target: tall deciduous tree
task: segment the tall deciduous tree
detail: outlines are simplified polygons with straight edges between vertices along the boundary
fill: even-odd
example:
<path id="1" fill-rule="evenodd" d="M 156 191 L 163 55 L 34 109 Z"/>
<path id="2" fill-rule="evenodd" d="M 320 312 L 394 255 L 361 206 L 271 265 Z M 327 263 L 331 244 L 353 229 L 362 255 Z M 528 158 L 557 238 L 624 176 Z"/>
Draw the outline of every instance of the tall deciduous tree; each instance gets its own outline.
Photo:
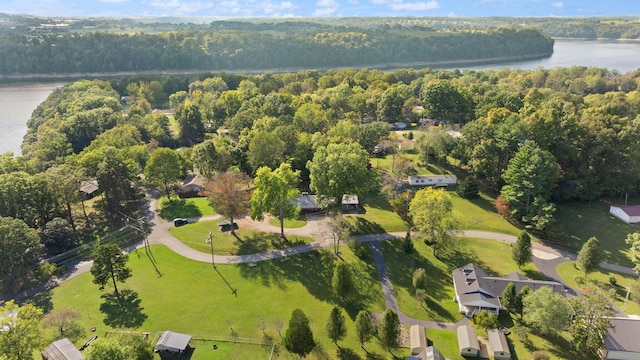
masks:
<path id="1" fill-rule="evenodd" d="M 416 291 L 419 289 L 426 290 L 427 288 L 427 276 L 426 272 L 424 268 L 419 268 L 414 271 L 412 279 L 412 284 Z"/>
<path id="2" fill-rule="evenodd" d="M 286 143 L 279 138 L 274 132 L 259 131 L 254 132 L 249 142 L 249 147 L 247 153 L 248 160 L 253 169 L 257 169 L 264 166 L 274 169 L 284 161 L 284 156 L 286 149 Z"/>
<path id="3" fill-rule="evenodd" d="M 297 185 L 299 181 L 299 171 L 293 171 L 290 164 L 282 163 L 277 169 L 273 170 L 266 166 L 258 169 L 256 177 L 254 180 L 255 190 L 252 195 L 251 200 L 251 218 L 255 220 L 262 220 L 265 212 L 277 217 L 280 223 L 281 236 L 285 238 L 284 229 L 284 220 L 288 218 L 294 218 L 298 213 L 299 209 L 295 201 L 300 195 Z"/>
<path id="4" fill-rule="evenodd" d="M 12 299 L 0 307 L 0 341 L 0 358 L 8 360 L 18 360 L 31 359 L 33 350 L 39 347 L 42 342 L 42 334 L 39 325 L 40 320 L 42 316 L 42 310 L 31 304 L 26 304 L 22 306 L 18 306 Z"/>
<path id="5" fill-rule="evenodd" d="M 598 239 L 595 237 L 590 237 L 587 241 L 582 247 L 578 254 L 576 262 L 577 262 L 578 266 L 583 272 L 585 277 L 592 272 L 598 268 L 601 257 L 601 252 Z"/>
<path id="6" fill-rule="evenodd" d="M 212 180 L 216 172 L 223 170 L 223 161 L 221 161 L 220 155 L 213 140 L 208 140 L 193 146 L 191 159 L 197 171 L 208 180 Z"/>
<path id="7" fill-rule="evenodd" d="M 251 196 L 251 192 L 249 188 L 250 180 L 246 174 L 235 172 L 225 172 L 217 175 L 214 180 L 207 184 L 207 196 L 213 205 L 217 212 L 225 217 L 233 224 L 235 218 L 249 211 Z M 232 234 L 235 233 L 232 225 Z"/>
<path id="8" fill-rule="evenodd" d="M 118 340 L 114 338 L 100 338 L 95 340 L 89 348 L 86 355 L 86 360 L 104 360 L 108 359 L 113 360 L 125 360 L 130 359 L 129 355 L 126 348 L 122 346 Z"/>
<path id="9" fill-rule="evenodd" d="M 37 263 L 42 247 L 39 237 L 36 230 L 28 227 L 24 221 L 8 217 L 0 217 L 0 254 L 0 275 L 0 288 L 3 290 L 12 290 L 13 286 L 19 284 L 25 275 L 25 271 Z"/>
<path id="10" fill-rule="evenodd" d="M 310 353 L 316 345 L 310 325 L 309 319 L 303 311 L 299 309 L 295 309 L 292 313 L 286 333 L 283 341 L 286 349 L 290 352 L 298 355 L 304 357 Z"/>
<path id="11" fill-rule="evenodd" d="M 84 177 L 82 170 L 73 166 L 66 164 L 61 164 L 49 168 L 46 173 L 49 186 L 54 190 L 58 197 L 64 204 L 69 222 L 74 232 L 76 228 L 72 209 L 72 205 L 80 200 L 79 187 L 81 181 Z"/>
<path id="12" fill-rule="evenodd" d="M 625 240 L 626 244 L 630 245 L 630 249 L 632 257 L 632 262 L 635 264 L 634 269 L 636 272 L 640 272 L 640 232 L 633 232 L 635 233 L 628 234 Z"/>
<path id="13" fill-rule="evenodd" d="M 410 204 L 409 212 L 416 230 L 425 235 L 432 245 L 434 256 L 437 256 L 437 247 L 443 244 L 453 237 L 456 223 L 452 213 L 452 204 L 450 196 L 443 189 L 425 188 L 416 193 Z"/>
<path id="14" fill-rule="evenodd" d="M 201 112 L 197 104 L 187 99 L 184 104 L 180 105 L 176 111 L 176 118 L 180 126 L 179 136 L 181 144 L 188 146 L 202 142 L 204 139 L 204 125 Z"/>
<path id="15" fill-rule="evenodd" d="M 354 289 L 354 283 L 352 273 L 350 268 L 348 264 L 343 261 L 339 261 L 334 268 L 332 280 L 332 286 L 334 290 L 337 295 L 343 298 L 348 296 Z"/>
<path id="16" fill-rule="evenodd" d="M 379 183 L 377 174 L 369 168 L 369 161 L 367 152 L 358 143 L 338 143 L 318 148 L 312 160 L 306 164 L 310 172 L 310 188 L 319 196 L 320 200 L 326 203 L 332 201 L 338 206 L 344 194 L 354 194 L 361 196 L 376 187 Z"/>
<path id="17" fill-rule="evenodd" d="M 94 252 L 93 257 L 94 262 L 91 269 L 91 273 L 94 277 L 93 283 L 99 285 L 100 290 L 103 290 L 108 282 L 111 281 L 114 287 L 115 293 L 118 297 L 119 294 L 117 286 L 117 282 L 125 282 L 131 275 L 131 269 L 128 268 L 126 264 L 128 257 L 116 244 L 105 244 L 103 245 L 99 245 Z"/>
<path id="18" fill-rule="evenodd" d="M 603 348 L 604 344 L 604 339 L 612 325 L 609 319 L 615 315 L 610 305 L 611 299 L 615 296 L 615 292 L 611 293 L 607 293 L 600 289 L 594 288 L 578 297 L 570 299 L 569 301 L 573 310 L 573 316 L 568 330 L 571 334 L 573 339 L 573 344 L 576 349 L 589 352 L 595 355 L 599 349 Z"/>
<path id="19" fill-rule="evenodd" d="M 337 345 L 337 342 L 345 338 L 347 331 L 347 329 L 344 315 L 340 307 L 334 306 L 330 314 L 328 321 L 326 325 L 327 336 Z"/>
<path id="20" fill-rule="evenodd" d="M 551 153 L 541 149 L 534 141 L 526 141 L 511 160 L 503 176 L 506 184 L 501 191 L 501 195 L 508 203 L 514 217 L 525 223 L 534 226 L 541 231 L 552 218 L 554 209 L 547 201 L 556 185 L 557 173 L 557 167 L 555 159 Z"/>
<path id="21" fill-rule="evenodd" d="M 530 236 L 526 231 L 522 231 L 519 235 L 516 242 L 513 247 L 511 255 L 513 259 L 520 268 L 526 264 L 531 261 L 532 252 L 531 245 L 531 240 Z"/>
<path id="22" fill-rule="evenodd" d="M 81 315 L 80 311 L 70 308 L 64 308 L 66 309 L 54 310 L 44 316 L 41 323 L 42 327 L 46 329 L 49 328 L 55 329 L 55 339 L 68 338 L 74 341 L 79 340 L 84 334 L 84 330 L 78 321 Z"/>
<path id="23" fill-rule="evenodd" d="M 356 335 L 360 344 L 362 348 L 364 348 L 364 344 L 370 340 L 374 333 L 375 329 L 369 312 L 365 310 L 361 310 L 357 315 L 355 321 L 355 329 Z"/>
<path id="24" fill-rule="evenodd" d="M 113 147 L 107 147 L 101 151 L 101 160 L 97 165 L 96 177 L 103 192 L 108 205 L 111 210 L 120 210 L 122 203 L 132 198 L 134 192 L 132 188 L 132 181 L 136 172 L 136 165 L 131 159 L 127 158 L 123 152 Z"/>
<path id="25" fill-rule="evenodd" d="M 149 159 L 144 170 L 145 176 L 149 182 L 162 186 L 168 200 L 170 200 L 170 192 L 172 185 L 179 181 L 182 176 L 182 169 L 180 157 L 176 151 L 168 148 L 158 148 L 154 150 Z"/>
<path id="26" fill-rule="evenodd" d="M 542 334 L 549 335 L 553 335 L 565 329 L 569 324 L 572 312 L 571 307 L 566 298 L 558 293 L 554 293 L 551 287 L 544 286 L 528 294 L 523 300 L 523 314 L 526 321 L 530 326 Z"/>
<path id="27" fill-rule="evenodd" d="M 397 313 L 391 309 L 387 309 L 384 314 L 379 324 L 378 335 L 382 344 L 386 347 L 388 351 L 398 346 L 399 342 L 400 330 L 400 322 Z"/>

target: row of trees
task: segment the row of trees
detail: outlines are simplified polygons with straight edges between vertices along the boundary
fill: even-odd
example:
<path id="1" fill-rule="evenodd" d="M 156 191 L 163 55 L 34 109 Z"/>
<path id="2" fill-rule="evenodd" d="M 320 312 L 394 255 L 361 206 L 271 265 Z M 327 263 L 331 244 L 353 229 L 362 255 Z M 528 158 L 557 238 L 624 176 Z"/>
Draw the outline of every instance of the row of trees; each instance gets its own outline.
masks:
<path id="1" fill-rule="evenodd" d="M 327 68 L 416 63 L 434 63 L 452 61 L 549 56 L 553 51 L 553 40 L 536 30 L 530 29 L 493 29 L 484 31 L 436 34 L 432 31 L 414 32 L 375 30 L 361 28 L 274 36 L 271 32 L 226 30 L 188 31 L 157 34 L 133 34 L 87 33 L 39 35 L 4 35 L 0 37 L 0 74 L 22 74 L 134 72 L 154 70 L 261 70 L 292 68 Z"/>

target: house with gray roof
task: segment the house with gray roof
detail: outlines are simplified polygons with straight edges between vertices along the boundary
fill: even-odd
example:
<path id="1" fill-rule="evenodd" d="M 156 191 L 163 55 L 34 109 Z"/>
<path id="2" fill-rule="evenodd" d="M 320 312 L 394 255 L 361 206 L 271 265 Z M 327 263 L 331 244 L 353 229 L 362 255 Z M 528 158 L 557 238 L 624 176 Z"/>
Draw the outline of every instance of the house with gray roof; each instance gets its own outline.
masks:
<path id="1" fill-rule="evenodd" d="M 504 332 L 498 329 L 487 329 L 487 336 L 489 341 L 489 345 L 491 349 L 490 353 L 494 359 L 499 360 L 510 360 L 511 358 L 510 349 Z"/>
<path id="2" fill-rule="evenodd" d="M 545 286 L 551 287 L 554 291 L 565 295 L 566 289 L 564 285 L 555 281 L 550 281 L 532 280 L 519 273 L 513 273 L 500 277 L 491 276 L 485 271 L 474 264 L 468 264 L 460 268 L 456 269 L 452 271 L 455 293 L 454 301 L 458 303 L 459 311 L 467 317 L 472 317 L 476 312 L 485 311 L 498 315 L 500 310 L 504 309 L 501 303 L 501 297 L 504 290 L 509 283 L 514 283 L 517 293 L 526 285 L 533 291 Z"/>
<path id="3" fill-rule="evenodd" d="M 457 338 L 459 347 L 460 355 L 467 357 L 478 357 L 481 351 L 480 346 L 475 329 L 469 325 L 462 325 L 457 328 Z"/>
<path id="4" fill-rule="evenodd" d="M 79 349 L 67 338 L 63 338 L 52 343 L 43 350 L 41 354 L 43 360 L 82 360 L 83 356 Z"/>
<path id="5" fill-rule="evenodd" d="M 609 359 L 640 360 L 640 319 L 630 318 L 609 318 L 612 326 L 608 331 L 607 335 L 604 340 L 604 348 L 599 350 L 598 352 L 601 359 Z"/>
<path id="6" fill-rule="evenodd" d="M 161 335 L 155 346 L 155 350 L 159 352 L 166 352 L 182 354 L 186 349 L 189 345 L 191 339 L 191 335 L 182 334 L 170 331 L 164 331 Z"/>

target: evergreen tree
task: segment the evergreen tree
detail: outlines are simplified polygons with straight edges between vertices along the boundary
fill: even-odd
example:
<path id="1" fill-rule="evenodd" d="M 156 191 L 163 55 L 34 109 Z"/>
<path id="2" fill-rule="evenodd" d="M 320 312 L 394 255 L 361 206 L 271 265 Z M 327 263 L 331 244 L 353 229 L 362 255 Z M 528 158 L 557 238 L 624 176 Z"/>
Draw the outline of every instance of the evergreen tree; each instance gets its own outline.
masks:
<path id="1" fill-rule="evenodd" d="M 344 339 L 346 335 L 347 330 L 344 316 L 340 307 L 334 306 L 330 314 L 326 327 L 327 334 L 330 339 L 337 345 L 337 341 Z"/>
<path id="2" fill-rule="evenodd" d="M 502 298 L 501 300 L 503 308 L 508 311 L 512 311 L 518 308 L 517 301 L 518 301 L 516 292 L 515 283 L 510 282 L 505 288 L 502 294 Z"/>
<path id="3" fill-rule="evenodd" d="M 417 291 L 419 289 L 426 290 L 427 288 L 427 276 L 426 272 L 424 268 L 419 268 L 414 271 L 412 279 L 412 283 L 414 287 Z"/>
<path id="4" fill-rule="evenodd" d="M 283 341 L 286 349 L 290 352 L 298 355 L 304 357 L 310 353 L 316 345 L 310 326 L 308 318 L 301 309 L 294 309 Z"/>
<path id="5" fill-rule="evenodd" d="M 598 239 L 595 237 L 590 237 L 587 241 L 582 247 L 578 254 L 576 262 L 581 270 L 583 271 L 585 278 L 593 271 L 598 268 L 601 257 L 601 252 Z"/>
<path id="6" fill-rule="evenodd" d="M 361 310 L 356 316 L 355 325 L 355 329 L 358 340 L 363 348 L 365 343 L 369 341 L 375 331 L 375 329 L 372 321 L 369 312 L 365 310 Z"/>
<path id="7" fill-rule="evenodd" d="M 512 258 L 520 268 L 524 265 L 531 261 L 532 252 L 531 247 L 531 239 L 529 235 L 526 231 L 522 231 L 512 249 Z"/>
<path id="8" fill-rule="evenodd" d="M 99 245 L 93 255 L 94 262 L 90 271 L 94 278 L 93 282 L 99 286 L 100 290 L 103 290 L 106 284 L 111 280 L 114 286 L 115 294 L 119 295 L 117 285 L 117 281 L 123 282 L 131 276 L 131 270 L 126 265 L 128 258 L 116 244 L 106 244 L 104 245 Z"/>
<path id="9" fill-rule="evenodd" d="M 399 339 L 400 333 L 400 322 L 397 313 L 391 309 L 387 309 L 384 314 L 382 319 L 379 324 L 379 328 L 378 333 L 380 340 L 389 352 L 393 348 L 397 347 Z"/>
<path id="10" fill-rule="evenodd" d="M 461 197 L 467 199 L 474 199 L 479 197 L 479 192 L 480 190 L 478 182 L 475 176 L 467 176 L 460 182 L 456 188 L 456 193 Z"/>
<path id="11" fill-rule="evenodd" d="M 351 270 L 346 262 L 341 261 L 336 264 L 334 271 L 332 279 L 332 286 L 334 290 L 337 295 L 343 298 L 349 295 L 354 289 L 354 285 Z"/>

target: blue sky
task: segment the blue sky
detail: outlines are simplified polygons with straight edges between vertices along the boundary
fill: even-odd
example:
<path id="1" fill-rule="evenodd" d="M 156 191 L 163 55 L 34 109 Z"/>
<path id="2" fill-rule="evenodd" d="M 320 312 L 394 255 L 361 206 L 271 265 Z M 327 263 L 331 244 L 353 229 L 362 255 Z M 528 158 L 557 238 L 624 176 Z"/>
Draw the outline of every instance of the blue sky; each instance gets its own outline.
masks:
<path id="1" fill-rule="evenodd" d="M 251 17 L 309 17 L 314 16 L 325 17 L 348 16 L 546 16 L 595 16 L 618 15 L 640 15 L 640 1 L 636 0 L 305 0 L 301 1 L 295 0 L 0 0 L 0 12 L 19 14 L 70 16 L 208 16 L 224 18 Z"/>

